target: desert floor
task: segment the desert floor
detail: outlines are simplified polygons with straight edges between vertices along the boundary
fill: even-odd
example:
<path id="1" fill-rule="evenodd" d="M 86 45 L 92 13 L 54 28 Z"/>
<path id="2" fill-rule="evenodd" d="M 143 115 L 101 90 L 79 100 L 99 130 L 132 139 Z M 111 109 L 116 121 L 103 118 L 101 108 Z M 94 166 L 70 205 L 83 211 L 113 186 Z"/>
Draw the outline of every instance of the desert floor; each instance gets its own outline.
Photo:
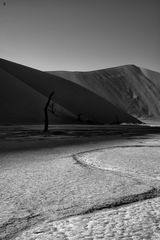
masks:
<path id="1" fill-rule="evenodd" d="M 0 126 L 0 239 L 32 240 L 85 239 L 154 239 L 160 239 L 160 163 L 159 159 L 160 155 L 160 127 L 156 126 L 150 127 L 145 125 L 101 126 L 76 126 L 59 125 L 57 126 L 51 126 L 48 134 L 44 134 L 42 130 L 42 126 Z"/>

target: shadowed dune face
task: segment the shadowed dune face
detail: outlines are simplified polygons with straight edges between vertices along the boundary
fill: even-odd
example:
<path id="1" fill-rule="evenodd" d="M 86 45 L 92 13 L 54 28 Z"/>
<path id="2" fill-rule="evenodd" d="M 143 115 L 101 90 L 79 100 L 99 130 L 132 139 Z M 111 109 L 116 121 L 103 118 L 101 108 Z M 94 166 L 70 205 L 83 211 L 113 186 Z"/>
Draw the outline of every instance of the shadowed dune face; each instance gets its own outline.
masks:
<path id="1" fill-rule="evenodd" d="M 160 73 L 155 72 L 148 70 L 139 68 L 133 65 L 128 65 L 124 66 L 107 69 L 102 70 L 87 72 L 67 72 L 63 71 L 51 72 L 50 73 L 67 79 L 89 89 L 110 102 L 127 113 L 139 118 L 151 118 L 156 119 L 160 118 Z"/>
<path id="2" fill-rule="evenodd" d="M 35 123 L 42 122 L 43 120 L 43 108 L 46 101 L 46 98 L 42 95 L 34 90 L 24 83 L 3 70 L 1 68 L 0 70 L 0 112 L 1 110 L 0 119 L 0 123 L 6 124 L 11 123 L 17 124 L 20 123 Z"/>
<path id="3" fill-rule="evenodd" d="M 105 98 L 90 90 L 85 87 L 81 86 L 78 84 L 60 77 L 43 72 L 18 64 L 1 59 L 0 60 L 0 66 L 4 71 L 9 73 L 9 75 L 12 75 L 22 83 L 31 88 L 38 94 L 43 95 L 44 98 L 48 97 L 49 94 L 53 91 L 55 91 L 55 99 L 56 103 L 68 110 L 75 115 L 81 114 L 83 117 L 84 115 L 86 119 L 90 120 L 94 123 L 119 123 L 123 122 L 130 123 L 130 122 L 135 123 L 139 123 L 140 121 L 113 105 L 111 101 L 110 102 Z M 42 107 L 39 105 L 40 109 Z M 27 96 L 30 98 L 30 95 Z M 34 98 L 32 101 L 34 102 Z"/>
<path id="4" fill-rule="evenodd" d="M 2 69 L 0 69 L 0 112 L 1 110 L 0 117 L 0 124 L 33 124 L 42 123 L 44 119 L 44 115 L 43 110 L 47 100 L 45 96 L 20 80 Z M 60 123 L 61 121 L 70 122 L 74 120 L 73 116 L 68 111 L 64 109 L 60 106 L 56 104 L 55 109 L 56 107 L 56 115 L 49 113 L 49 117 L 51 124 L 56 122 Z"/>

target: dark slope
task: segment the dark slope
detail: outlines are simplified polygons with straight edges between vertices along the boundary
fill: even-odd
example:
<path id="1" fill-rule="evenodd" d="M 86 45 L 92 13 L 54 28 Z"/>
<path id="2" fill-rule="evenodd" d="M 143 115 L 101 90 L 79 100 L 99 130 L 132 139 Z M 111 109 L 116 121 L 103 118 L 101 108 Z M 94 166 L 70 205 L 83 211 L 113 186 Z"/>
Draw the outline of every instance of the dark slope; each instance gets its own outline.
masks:
<path id="1" fill-rule="evenodd" d="M 46 103 L 47 99 L 46 97 L 29 86 L 22 81 L 0 68 L 0 123 L 3 124 L 25 124 L 23 123 L 29 124 L 27 123 L 33 124 L 42 123 L 44 118 L 44 115 L 43 110 Z M 56 106 L 57 112 L 61 115 L 58 117 L 49 113 L 49 118 L 50 122 L 59 122 L 59 119 L 65 121 L 71 121 L 70 117 L 66 114 L 64 112 L 59 106 Z"/>
<path id="2" fill-rule="evenodd" d="M 91 90 L 97 94 L 103 97 L 116 106 L 122 109 L 128 113 L 136 117 L 143 118 L 151 118 L 155 119 L 160 118 L 160 73 L 158 73 L 148 70 L 141 69 L 133 65 L 128 65 L 124 66 L 118 67 L 88 72 L 67 72 L 63 71 L 55 72 L 49 72 L 63 77 L 69 80 L 79 84 Z"/>
<path id="3" fill-rule="evenodd" d="M 12 123 L 16 124 L 25 123 L 39 123 L 43 121 L 43 110 L 46 99 L 45 97 L 28 86 L 21 81 L 9 74 L 2 69 L 0 69 L 0 123 L 5 124 Z"/>
<path id="4" fill-rule="evenodd" d="M 49 95 L 51 91 L 55 91 L 56 98 L 56 102 L 68 110 L 77 115 L 81 114 L 90 120 L 96 123 L 102 123 L 129 122 L 138 123 L 139 121 L 133 117 L 129 115 L 123 111 L 114 106 L 103 98 L 81 86 L 77 84 L 62 78 L 43 72 L 18 64 L 8 61 L 0 59 L 0 67 L 20 80 L 27 84 L 34 89 L 45 96 Z"/>

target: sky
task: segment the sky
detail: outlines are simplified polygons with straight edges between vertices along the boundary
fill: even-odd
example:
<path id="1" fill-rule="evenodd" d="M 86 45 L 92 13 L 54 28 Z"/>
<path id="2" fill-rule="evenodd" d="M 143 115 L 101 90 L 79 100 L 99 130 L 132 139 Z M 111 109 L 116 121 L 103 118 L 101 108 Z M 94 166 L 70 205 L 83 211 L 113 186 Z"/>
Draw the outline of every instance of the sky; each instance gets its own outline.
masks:
<path id="1" fill-rule="evenodd" d="M 160 41 L 160 0 L 4 0 L 0 0 L 0 57 L 12 61 L 45 71 L 53 70 L 87 71 L 112 67 L 128 64 L 133 64 L 160 72 L 160 49 L 159 45 Z"/>

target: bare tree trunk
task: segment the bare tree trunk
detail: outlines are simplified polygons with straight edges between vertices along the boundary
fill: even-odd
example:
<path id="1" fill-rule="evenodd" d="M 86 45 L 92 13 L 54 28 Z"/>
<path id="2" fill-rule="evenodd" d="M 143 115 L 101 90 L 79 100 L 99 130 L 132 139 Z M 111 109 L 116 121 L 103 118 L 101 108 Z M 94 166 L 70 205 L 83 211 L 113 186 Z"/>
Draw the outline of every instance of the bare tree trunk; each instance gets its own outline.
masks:
<path id="1" fill-rule="evenodd" d="M 51 100 L 54 94 L 54 92 L 53 92 L 49 95 L 48 100 L 45 106 L 44 111 L 45 119 L 44 128 L 44 132 L 47 132 L 48 130 L 48 110 L 50 103 Z"/>
<path id="2" fill-rule="evenodd" d="M 78 119 L 76 119 L 80 122 L 81 122 L 81 118 L 82 114 L 78 114 Z"/>

